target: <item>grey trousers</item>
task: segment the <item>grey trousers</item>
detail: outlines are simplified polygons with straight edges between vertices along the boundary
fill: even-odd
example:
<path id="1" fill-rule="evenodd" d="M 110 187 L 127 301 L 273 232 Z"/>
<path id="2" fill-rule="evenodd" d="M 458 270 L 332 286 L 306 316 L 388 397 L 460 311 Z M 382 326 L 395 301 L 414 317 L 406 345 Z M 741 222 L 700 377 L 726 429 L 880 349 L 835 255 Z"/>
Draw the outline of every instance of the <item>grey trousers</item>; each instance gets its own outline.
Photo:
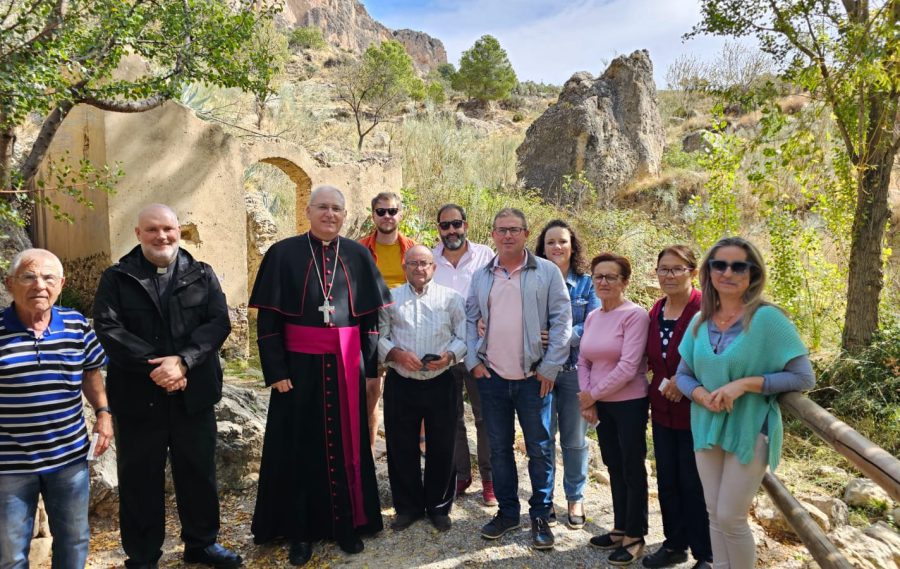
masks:
<path id="1" fill-rule="evenodd" d="M 464 399 L 462 393 L 464 385 L 468 395 L 474 416 L 476 430 L 478 467 L 482 481 L 492 481 L 492 473 L 490 459 L 490 448 L 487 430 L 483 420 L 480 395 L 477 384 L 478 380 L 471 375 L 462 362 L 452 367 L 457 393 L 457 425 L 454 461 L 458 480 L 471 480 L 471 457 L 464 417 Z"/>
<path id="2" fill-rule="evenodd" d="M 714 569 L 754 569 L 756 559 L 756 546 L 748 520 L 750 506 L 767 468 L 768 438 L 760 433 L 756 443 L 754 457 L 748 465 L 742 465 L 734 454 L 723 450 L 720 446 L 695 452 L 698 472 L 701 480 L 708 513 Z"/>

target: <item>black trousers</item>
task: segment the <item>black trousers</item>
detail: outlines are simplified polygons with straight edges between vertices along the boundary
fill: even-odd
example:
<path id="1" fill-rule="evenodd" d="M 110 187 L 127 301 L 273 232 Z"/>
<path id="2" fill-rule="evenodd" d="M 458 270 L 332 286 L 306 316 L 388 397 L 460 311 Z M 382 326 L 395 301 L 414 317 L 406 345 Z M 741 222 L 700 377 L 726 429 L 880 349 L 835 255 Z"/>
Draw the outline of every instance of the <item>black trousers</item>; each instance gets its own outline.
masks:
<path id="1" fill-rule="evenodd" d="M 477 445 L 477 457 L 479 472 L 482 481 L 492 481 L 492 471 L 490 461 L 490 448 L 487 428 L 484 424 L 481 403 L 481 397 L 476 378 L 466 369 L 464 362 L 451 367 L 456 382 L 457 400 L 457 422 L 456 445 L 454 459 L 458 480 L 471 480 L 472 476 L 471 463 L 471 455 L 465 422 L 465 414 L 464 399 L 462 395 L 464 387 L 468 395 L 474 417 Z"/>
<path id="2" fill-rule="evenodd" d="M 645 460 L 647 452 L 646 437 L 646 429 L 648 420 L 649 398 L 645 398 L 616 402 L 598 402 L 596 405 L 600 422 L 596 429 L 602 459 L 609 472 L 614 514 L 615 528 L 625 531 L 628 536 L 633 537 L 645 536 L 648 532 L 648 487 Z"/>
<path id="3" fill-rule="evenodd" d="M 696 465 L 691 429 L 671 429 L 653 421 L 652 428 L 657 471 L 657 478 L 659 497 L 665 539 L 663 546 L 671 550 L 684 551 L 690 546 L 693 557 L 699 561 L 708 561 L 712 559 L 709 528 L 709 521 L 701 482 Z"/>
<path id="4" fill-rule="evenodd" d="M 385 381 L 383 401 L 389 477 L 394 507 L 398 514 L 417 515 L 449 515 L 455 491 L 456 477 L 454 462 L 457 396 L 453 374 L 449 369 L 434 378 L 426 380 L 407 379 L 390 368 Z M 425 462 L 424 483 L 420 464 L 419 431 L 423 419 L 427 436 L 427 454 Z"/>
<path id="5" fill-rule="evenodd" d="M 212 407 L 198 413 L 187 414 L 181 394 L 168 396 L 150 417 L 116 416 L 115 421 L 120 507 L 120 528 L 123 548 L 128 558 L 126 566 L 150 563 L 159 560 L 165 535 L 165 470 L 167 455 L 170 460 L 179 516 L 182 528 L 181 536 L 186 549 L 203 548 L 216 542 L 219 526 L 219 506 L 215 474 L 216 421 Z"/>

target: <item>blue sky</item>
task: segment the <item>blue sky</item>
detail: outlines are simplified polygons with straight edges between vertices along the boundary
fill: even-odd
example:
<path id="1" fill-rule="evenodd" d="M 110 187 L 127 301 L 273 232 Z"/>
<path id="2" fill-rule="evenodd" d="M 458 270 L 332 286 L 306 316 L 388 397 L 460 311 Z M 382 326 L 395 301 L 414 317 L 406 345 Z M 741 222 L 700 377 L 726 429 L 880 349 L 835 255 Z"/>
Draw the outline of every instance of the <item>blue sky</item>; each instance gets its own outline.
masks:
<path id="1" fill-rule="evenodd" d="M 722 38 L 703 37 L 684 42 L 681 38 L 700 18 L 698 0 L 362 0 L 370 14 L 391 29 L 408 28 L 423 31 L 443 41 L 451 63 L 458 64 L 460 54 L 484 34 L 494 35 L 506 50 L 520 80 L 531 80 L 562 84 L 576 71 L 588 71 L 596 76 L 601 74 L 610 59 L 642 48 L 649 49 L 658 87 L 665 88 L 665 71 L 680 53 L 693 53 L 704 59 L 712 59 L 724 43 Z"/>

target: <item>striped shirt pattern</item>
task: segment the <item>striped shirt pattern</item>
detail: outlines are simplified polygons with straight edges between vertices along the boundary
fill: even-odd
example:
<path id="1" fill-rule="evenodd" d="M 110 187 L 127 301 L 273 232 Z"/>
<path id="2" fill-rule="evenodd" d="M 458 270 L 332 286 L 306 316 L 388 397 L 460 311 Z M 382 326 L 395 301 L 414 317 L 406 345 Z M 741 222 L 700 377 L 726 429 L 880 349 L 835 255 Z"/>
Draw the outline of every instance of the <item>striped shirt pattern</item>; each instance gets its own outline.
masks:
<path id="1" fill-rule="evenodd" d="M 395 303 L 379 312 L 379 360 L 383 362 L 393 347 L 415 353 L 419 359 L 428 353 L 439 355 L 447 351 L 454 352 L 457 362 L 462 362 L 466 352 L 465 335 L 466 318 L 463 297 L 453 290 L 432 282 L 425 286 L 424 293 L 418 296 L 410 284 L 404 284 L 390 290 Z M 394 361 L 386 363 L 405 378 L 424 380 L 438 376 L 446 370 L 409 372 Z"/>
<path id="2" fill-rule="evenodd" d="M 11 305 L 2 314 L 0 321 L 0 474 L 46 474 L 86 458 L 89 440 L 83 413 L 82 394 L 82 371 L 95 369 L 106 364 L 107 358 L 96 336 L 84 316 L 72 309 L 52 307 L 50 324 L 39 339 L 22 324 Z"/>

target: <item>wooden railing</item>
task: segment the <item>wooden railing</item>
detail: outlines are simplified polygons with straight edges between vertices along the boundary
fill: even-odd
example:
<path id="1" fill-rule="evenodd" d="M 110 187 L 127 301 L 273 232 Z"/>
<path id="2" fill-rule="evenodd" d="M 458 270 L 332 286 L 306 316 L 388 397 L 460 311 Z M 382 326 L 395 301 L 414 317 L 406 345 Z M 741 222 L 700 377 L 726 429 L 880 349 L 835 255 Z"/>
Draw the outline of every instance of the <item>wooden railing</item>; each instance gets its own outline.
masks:
<path id="1" fill-rule="evenodd" d="M 796 417 L 827 443 L 846 458 L 867 477 L 886 490 L 894 500 L 900 501 L 900 461 L 879 447 L 811 400 L 797 392 L 782 394 L 779 400 L 782 409 Z M 763 480 L 763 486 L 779 509 L 822 569 L 851 569 L 852 567 L 797 500 L 774 473 L 767 472 Z"/>

